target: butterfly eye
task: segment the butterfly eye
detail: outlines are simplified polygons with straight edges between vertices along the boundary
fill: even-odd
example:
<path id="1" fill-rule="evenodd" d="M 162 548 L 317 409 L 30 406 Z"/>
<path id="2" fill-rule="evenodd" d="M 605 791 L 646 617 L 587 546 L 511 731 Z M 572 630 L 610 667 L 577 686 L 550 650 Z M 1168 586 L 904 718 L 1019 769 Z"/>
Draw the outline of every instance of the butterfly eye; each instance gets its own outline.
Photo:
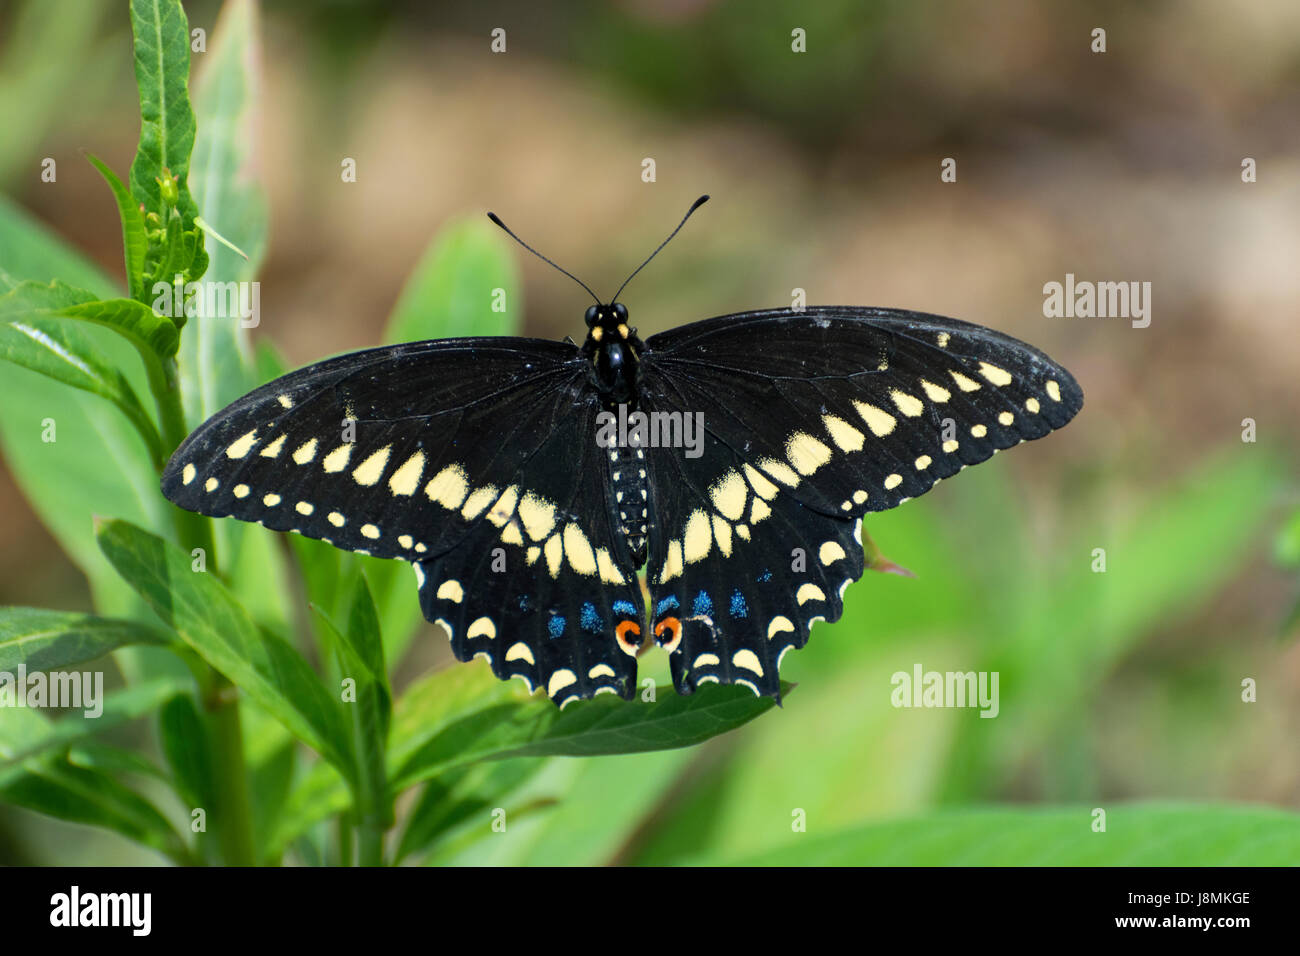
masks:
<path id="1" fill-rule="evenodd" d="M 590 327 L 594 325 L 598 317 L 598 311 L 597 307 L 593 305 L 587 309 L 584 317 L 587 326 Z"/>
<path id="2" fill-rule="evenodd" d="M 612 309 L 615 316 L 620 322 L 625 322 L 628 316 L 628 312 L 625 306 L 620 303 L 614 303 Z"/>

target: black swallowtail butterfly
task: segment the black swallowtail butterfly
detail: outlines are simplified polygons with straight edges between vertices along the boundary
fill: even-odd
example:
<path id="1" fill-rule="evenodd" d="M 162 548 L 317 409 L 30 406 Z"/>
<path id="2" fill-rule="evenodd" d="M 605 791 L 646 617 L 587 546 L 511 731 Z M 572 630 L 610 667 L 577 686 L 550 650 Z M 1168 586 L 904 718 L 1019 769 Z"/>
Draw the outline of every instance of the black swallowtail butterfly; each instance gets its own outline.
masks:
<path id="1" fill-rule="evenodd" d="M 616 294 L 607 305 L 593 294 L 585 343 L 496 337 L 415 342 L 343 355 L 290 373 L 246 395 L 202 424 L 174 453 L 162 478 L 163 494 L 182 508 L 322 539 L 340 548 L 413 563 L 423 615 L 447 629 L 457 659 L 485 656 L 498 678 L 520 677 L 561 705 L 604 692 L 633 697 L 638 650 L 652 637 L 668 652 L 676 690 L 688 695 L 705 682 L 744 684 L 757 694 L 779 696 L 779 663 L 787 650 L 804 646 L 814 622 L 839 618 L 845 586 L 863 574 L 862 517 L 920 496 L 941 480 L 1004 449 L 1064 426 L 1082 407 L 1082 392 L 1070 373 L 1039 351 L 999 332 L 945 317 L 892 309 L 824 306 L 739 313 L 692 323 L 640 340 Z M 807 555 L 802 571 L 792 571 L 795 547 Z M 637 577 L 644 565 L 648 604 Z"/>

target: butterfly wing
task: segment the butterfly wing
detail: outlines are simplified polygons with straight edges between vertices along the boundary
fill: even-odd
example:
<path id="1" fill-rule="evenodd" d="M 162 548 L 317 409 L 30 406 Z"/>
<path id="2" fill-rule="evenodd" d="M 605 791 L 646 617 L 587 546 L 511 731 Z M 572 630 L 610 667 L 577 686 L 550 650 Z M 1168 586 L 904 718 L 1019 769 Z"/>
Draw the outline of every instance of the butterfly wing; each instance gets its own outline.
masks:
<path id="1" fill-rule="evenodd" d="M 414 343 L 353 353 L 293 372 L 245 396 L 199 427 L 177 450 L 163 473 L 162 492 L 180 507 L 212 516 L 230 516 L 321 539 L 342 548 L 416 563 L 425 616 L 448 627 L 458 659 L 485 654 L 499 677 L 519 676 L 546 687 L 558 701 L 607 689 L 631 695 L 636 661 L 619 639 L 639 641 L 642 601 L 621 535 L 611 533 L 602 469 L 589 469 L 578 459 L 594 445 L 597 399 L 588 384 L 588 363 L 573 345 L 537 340 L 491 338 Z M 617 628 L 624 620 L 635 621 L 636 635 Z"/>
<path id="2" fill-rule="evenodd" d="M 804 646 L 812 622 L 839 618 L 843 587 L 862 574 L 861 517 L 925 493 L 938 481 L 1022 441 L 1036 439 L 1069 422 L 1082 405 L 1082 393 L 1070 373 L 1039 351 L 1002 333 L 944 317 L 886 309 L 822 307 L 737 314 L 689 325 L 649 338 L 642 360 L 644 408 L 650 412 L 701 413 L 706 435 L 700 458 L 685 457 L 680 449 L 650 449 L 652 527 L 647 569 L 656 638 L 669 649 L 677 689 L 688 694 L 702 681 L 745 682 L 760 694 L 779 693 L 778 661 L 787 648 Z"/>

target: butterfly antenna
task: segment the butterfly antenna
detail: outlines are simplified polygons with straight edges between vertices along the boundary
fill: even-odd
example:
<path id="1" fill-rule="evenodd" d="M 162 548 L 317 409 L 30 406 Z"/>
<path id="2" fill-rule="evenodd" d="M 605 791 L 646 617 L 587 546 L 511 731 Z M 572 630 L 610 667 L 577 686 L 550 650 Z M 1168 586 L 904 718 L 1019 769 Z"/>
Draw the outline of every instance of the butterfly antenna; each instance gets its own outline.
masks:
<path id="1" fill-rule="evenodd" d="M 556 263 L 527 244 L 505 225 L 503 221 L 494 213 L 489 211 L 488 216 L 492 222 L 498 226 L 523 247 L 580 285 L 591 295 L 598 305 L 603 305 L 597 295 L 583 282 L 574 275 L 561 267 Z"/>
<path id="2" fill-rule="evenodd" d="M 711 197 L 707 194 L 700 197 L 692 204 L 679 224 L 655 250 L 624 282 L 610 300 L 611 303 L 617 301 L 620 294 L 627 285 L 667 244 L 680 230 L 693 213 Z"/>

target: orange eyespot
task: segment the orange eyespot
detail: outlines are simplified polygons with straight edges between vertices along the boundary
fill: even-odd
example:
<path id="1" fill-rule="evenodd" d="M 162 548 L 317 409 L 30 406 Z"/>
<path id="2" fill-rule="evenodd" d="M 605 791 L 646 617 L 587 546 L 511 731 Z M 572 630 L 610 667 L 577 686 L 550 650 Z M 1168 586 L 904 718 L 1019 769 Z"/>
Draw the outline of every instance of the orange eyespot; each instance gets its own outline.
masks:
<path id="1" fill-rule="evenodd" d="M 640 646 L 640 627 L 635 621 L 624 621 L 615 626 L 616 638 L 624 652 L 635 657 Z M 626 635 L 630 634 L 635 635 L 635 639 L 631 639 Z"/>
<path id="2" fill-rule="evenodd" d="M 667 652 L 672 653 L 676 648 L 681 638 L 681 623 L 677 617 L 666 617 L 655 626 L 655 635 L 661 645 Z M 668 632 L 667 640 L 663 639 L 664 631 Z"/>

